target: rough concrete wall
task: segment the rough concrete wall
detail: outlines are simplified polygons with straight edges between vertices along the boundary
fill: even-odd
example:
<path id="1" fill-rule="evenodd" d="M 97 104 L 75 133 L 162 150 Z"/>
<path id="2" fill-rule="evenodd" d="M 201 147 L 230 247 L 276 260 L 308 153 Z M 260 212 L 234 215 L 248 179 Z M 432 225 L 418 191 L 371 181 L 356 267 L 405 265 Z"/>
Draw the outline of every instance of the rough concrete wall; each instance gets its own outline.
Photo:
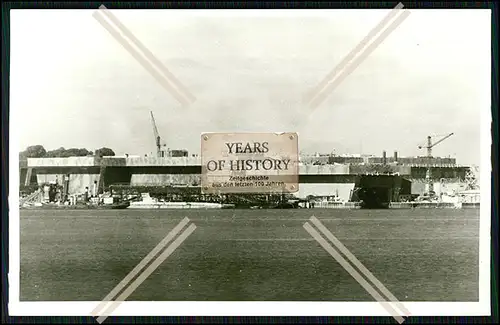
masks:
<path id="1" fill-rule="evenodd" d="M 299 184 L 299 192 L 294 194 L 297 196 L 303 198 L 307 197 L 308 195 L 323 196 L 331 196 L 338 195 L 343 200 L 348 201 L 350 197 L 351 192 L 354 188 L 355 183 L 335 184 Z"/>
<path id="2" fill-rule="evenodd" d="M 444 178 L 448 180 L 457 179 L 464 179 L 468 168 L 466 167 L 434 167 L 431 169 L 432 179 L 438 180 Z M 411 167 L 411 177 L 415 179 L 425 179 L 428 167 Z"/>
<path id="3" fill-rule="evenodd" d="M 411 187 L 411 194 L 416 194 L 420 195 L 425 193 L 425 181 L 416 180 L 412 180 Z"/>
<path id="4" fill-rule="evenodd" d="M 163 158 L 155 157 L 134 157 L 132 158 L 125 158 L 127 166 L 163 166 L 176 165 L 201 166 L 201 157 L 167 157 Z"/>
<path id="5" fill-rule="evenodd" d="M 397 167 L 397 172 L 401 175 L 410 175 L 411 173 L 411 167 L 409 166 L 397 166 L 398 168 Z"/>
<path id="6" fill-rule="evenodd" d="M 101 158 L 97 158 L 96 160 L 96 164 L 104 166 L 109 166 L 122 167 L 126 166 L 126 158 L 114 157 L 116 158 L 110 157 L 105 157 Z"/>
<path id="7" fill-rule="evenodd" d="M 349 165 L 349 174 L 366 174 L 383 173 L 387 172 L 398 173 L 401 175 L 410 175 L 411 171 L 411 167 L 407 166 L 393 165 L 369 164 L 363 165 Z"/>
<path id="8" fill-rule="evenodd" d="M 19 182 L 20 186 L 24 186 L 25 184 L 27 173 L 28 172 L 27 168 L 23 168 L 19 170 Z"/>
<path id="9" fill-rule="evenodd" d="M 326 163 L 328 162 L 330 157 L 326 156 L 321 157 L 309 156 L 301 156 L 303 157 L 299 157 L 299 161 L 305 164 L 311 164 L 315 162 Z"/>
<path id="10" fill-rule="evenodd" d="M 466 184 L 461 182 L 446 182 L 442 183 L 438 183 L 434 185 L 434 186 L 436 193 L 450 193 L 462 191 L 466 189 Z"/>
<path id="11" fill-rule="evenodd" d="M 49 183 L 57 181 L 55 180 L 57 179 L 60 185 L 64 175 L 62 174 L 58 175 L 54 174 L 40 174 L 42 175 L 37 175 L 37 181 L 40 186 L 43 183 Z"/>
<path id="12" fill-rule="evenodd" d="M 466 188 L 466 184 L 462 182 L 433 182 L 434 191 L 436 194 L 453 192 L 460 191 L 464 190 Z M 426 191 L 426 184 L 427 184 L 425 180 L 412 180 L 411 191 L 412 194 L 424 194 Z"/>
<path id="13" fill-rule="evenodd" d="M 132 174 L 131 181 L 130 185 L 134 186 L 157 185 L 163 185 L 163 186 L 171 184 L 180 184 L 193 185 L 195 182 L 198 186 L 201 182 L 201 175 L 194 174 L 190 175 L 182 174 Z"/>
<path id="14" fill-rule="evenodd" d="M 99 182 L 99 174 L 81 174 L 79 175 L 71 175 L 70 177 L 69 188 L 69 193 L 71 194 L 80 193 L 84 193 L 85 189 L 85 187 L 89 187 L 89 190 L 92 190 L 92 187 L 95 181 Z"/>
<path id="15" fill-rule="evenodd" d="M 90 192 L 93 187 L 94 181 L 99 181 L 99 174 L 71 174 L 70 177 L 68 192 L 70 194 L 80 194 L 85 192 L 85 187 L 88 187 Z M 38 185 L 47 182 L 53 182 L 57 179 L 60 185 L 62 184 L 63 176 L 65 175 L 47 174 L 37 175 Z"/>
<path id="16" fill-rule="evenodd" d="M 96 166 L 95 157 L 68 157 L 66 158 L 28 158 L 28 167 L 51 167 L 53 166 L 58 167 L 63 167 L 67 166 L 71 167 L 84 166 Z"/>
<path id="17" fill-rule="evenodd" d="M 349 174 L 349 165 L 336 164 L 334 165 L 303 165 L 299 166 L 299 174 L 303 175 L 310 174 Z"/>

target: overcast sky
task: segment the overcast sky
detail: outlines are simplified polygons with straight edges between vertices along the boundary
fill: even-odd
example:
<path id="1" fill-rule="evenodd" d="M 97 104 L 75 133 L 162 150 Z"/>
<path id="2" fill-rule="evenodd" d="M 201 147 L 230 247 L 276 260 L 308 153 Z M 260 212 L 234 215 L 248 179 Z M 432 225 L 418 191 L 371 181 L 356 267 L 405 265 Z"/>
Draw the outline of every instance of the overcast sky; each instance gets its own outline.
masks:
<path id="1" fill-rule="evenodd" d="M 390 10 L 355 10 L 307 11 L 307 15 L 297 15 L 295 10 L 280 13 L 224 15 L 217 11 L 212 15 L 196 11 L 130 10 L 113 12 L 198 99 L 188 108 L 183 108 L 92 16 L 93 10 L 20 10 L 11 12 L 11 85 L 10 106 L 16 125 L 11 126 L 20 130 L 20 149 L 39 143 L 49 150 L 61 147 L 83 147 L 92 150 L 104 146 L 112 147 L 116 152 L 142 155 L 156 150 L 149 112 L 154 112 L 160 134 L 170 148 L 184 148 L 199 154 L 200 133 L 226 131 L 296 131 L 298 122 L 306 110 L 300 98 L 337 65 Z M 400 152 L 400 156 L 426 154 L 417 148 L 430 135 L 454 132 L 454 136 L 435 147 L 434 156 L 455 156 L 461 164 L 479 164 L 480 112 L 490 108 L 490 12 L 483 10 L 411 10 L 410 16 L 319 106 L 299 135 L 300 150 L 311 152 L 363 153 L 380 155 L 383 150 Z"/>

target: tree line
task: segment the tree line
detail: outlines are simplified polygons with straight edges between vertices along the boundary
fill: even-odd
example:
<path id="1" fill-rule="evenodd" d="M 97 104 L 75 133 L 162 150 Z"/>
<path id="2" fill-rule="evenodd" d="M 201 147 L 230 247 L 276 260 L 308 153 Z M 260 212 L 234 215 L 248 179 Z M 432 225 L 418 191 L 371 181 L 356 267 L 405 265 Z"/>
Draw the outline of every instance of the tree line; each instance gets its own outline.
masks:
<path id="1" fill-rule="evenodd" d="M 84 148 L 67 148 L 61 147 L 57 149 L 48 151 L 41 145 L 35 145 L 27 147 L 24 151 L 19 153 L 19 159 L 36 158 L 53 158 L 76 157 L 80 157 L 89 156 L 96 157 L 111 156 L 115 156 L 115 153 L 112 149 L 105 147 L 98 149 L 94 152 Z"/>

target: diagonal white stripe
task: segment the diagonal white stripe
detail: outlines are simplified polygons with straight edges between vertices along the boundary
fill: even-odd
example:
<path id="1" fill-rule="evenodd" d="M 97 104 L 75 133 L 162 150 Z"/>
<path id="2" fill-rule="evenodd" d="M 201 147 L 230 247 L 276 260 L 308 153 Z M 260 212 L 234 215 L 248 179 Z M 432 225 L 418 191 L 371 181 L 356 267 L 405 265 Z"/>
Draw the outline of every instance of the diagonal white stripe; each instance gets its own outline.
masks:
<path id="1" fill-rule="evenodd" d="M 146 57 L 161 70 L 164 74 L 180 91 L 183 94 L 193 103 L 196 99 L 190 92 L 165 66 L 150 50 L 145 47 L 125 25 L 102 4 L 99 8 L 117 27 L 122 33 L 130 39 L 139 50 L 141 50 Z"/>
<path id="2" fill-rule="evenodd" d="M 135 290 L 141 284 L 158 268 L 161 263 L 172 254 L 174 250 L 180 246 L 180 244 L 197 228 L 193 223 L 157 258 L 142 274 L 140 274 L 137 279 L 110 305 L 110 306 L 103 315 L 97 318 L 97 322 L 101 323 L 120 305 L 122 301 L 126 300 Z"/>
<path id="3" fill-rule="evenodd" d="M 398 10 L 402 9 L 404 7 L 402 3 L 399 3 L 395 8 L 391 10 L 387 16 L 365 36 L 365 37 L 344 59 L 311 91 L 304 98 L 306 102 L 309 102 L 322 91 L 326 87 L 329 82 L 335 78 L 337 74 L 353 60 L 356 55 L 360 53 L 363 49 L 382 29 L 390 20 L 398 14 Z"/>
<path id="4" fill-rule="evenodd" d="M 158 72 L 152 64 L 143 57 L 141 55 L 137 49 L 130 45 L 128 41 L 107 22 L 99 11 L 96 11 L 93 15 L 94 18 L 119 42 L 143 67 L 145 69 L 157 80 L 162 87 L 174 96 L 177 101 L 178 101 L 185 107 L 189 106 L 189 101 L 176 89 L 171 84 L 172 82 Z"/>
<path id="5" fill-rule="evenodd" d="M 359 56 L 349 62 L 344 70 L 325 87 L 323 91 L 322 91 L 313 98 L 309 104 L 312 109 L 317 108 L 326 97 L 348 76 L 380 45 L 410 14 L 410 12 L 405 10 L 402 14 L 397 17 L 379 36 L 374 42 L 367 46 L 365 50 L 360 53 Z"/>
<path id="6" fill-rule="evenodd" d="M 170 243 L 175 236 L 189 223 L 189 219 L 186 216 L 180 223 L 176 225 L 158 245 L 136 266 L 117 286 L 113 289 L 91 313 L 94 316 L 98 316 L 106 305 L 110 301 L 121 291 L 122 291 L 133 278 L 139 274 L 146 265 L 150 263 L 153 259 L 166 245 Z"/>
<path id="7" fill-rule="evenodd" d="M 349 259 L 351 263 L 355 265 L 381 292 L 392 301 L 393 301 L 400 311 L 405 315 L 410 315 L 410 313 L 396 297 L 374 276 L 353 254 L 331 233 L 316 217 L 312 216 L 310 220 L 334 245 L 341 252 Z"/>
<path id="8" fill-rule="evenodd" d="M 346 260 L 313 228 L 310 224 L 306 222 L 303 226 L 308 233 L 335 259 L 357 282 L 378 302 L 388 311 L 391 316 L 395 318 L 398 323 L 400 324 L 404 322 L 404 318 L 400 316 L 396 310 L 392 307 L 392 303 L 388 302 L 366 281 L 359 272 L 356 271 L 347 260 Z"/>

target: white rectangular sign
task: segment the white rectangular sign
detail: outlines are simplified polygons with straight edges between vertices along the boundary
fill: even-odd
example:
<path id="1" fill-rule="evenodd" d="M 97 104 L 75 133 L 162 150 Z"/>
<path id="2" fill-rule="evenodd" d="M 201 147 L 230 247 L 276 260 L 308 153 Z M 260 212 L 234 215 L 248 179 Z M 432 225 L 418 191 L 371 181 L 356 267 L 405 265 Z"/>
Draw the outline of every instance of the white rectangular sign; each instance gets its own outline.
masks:
<path id="1" fill-rule="evenodd" d="M 290 193 L 298 191 L 298 137 L 296 133 L 206 133 L 201 135 L 202 173 L 202 193 Z"/>

